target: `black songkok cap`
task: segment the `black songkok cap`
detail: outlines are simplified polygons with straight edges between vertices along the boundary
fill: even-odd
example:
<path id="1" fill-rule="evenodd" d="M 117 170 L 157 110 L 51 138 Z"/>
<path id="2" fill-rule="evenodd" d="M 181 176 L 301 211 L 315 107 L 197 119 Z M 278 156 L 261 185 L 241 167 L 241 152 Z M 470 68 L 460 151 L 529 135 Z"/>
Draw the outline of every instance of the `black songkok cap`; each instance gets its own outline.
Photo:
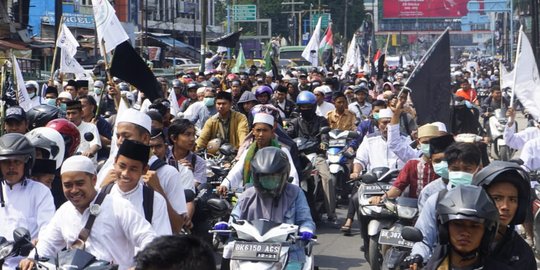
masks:
<path id="1" fill-rule="evenodd" d="M 430 145 L 430 154 L 434 154 L 444 152 L 451 144 L 455 142 L 453 135 L 449 134 L 437 137 L 432 138 L 429 143 Z"/>
<path id="2" fill-rule="evenodd" d="M 65 102 L 66 104 L 66 109 L 69 110 L 78 109 L 82 109 L 82 105 L 80 101 L 76 100 L 73 100 Z"/>
<path id="3" fill-rule="evenodd" d="M 36 175 L 39 174 L 55 174 L 56 172 L 56 162 L 55 160 L 47 159 L 35 159 L 35 161 L 34 165 L 32 169 L 32 174 Z"/>
<path id="4" fill-rule="evenodd" d="M 77 87 L 77 88 L 81 88 L 84 87 L 88 88 L 89 84 L 88 80 L 78 80 L 76 81 Z"/>
<path id="5" fill-rule="evenodd" d="M 142 165 L 147 165 L 149 158 L 150 151 L 150 147 L 142 143 L 136 141 L 130 140 L 125 139 L 119 148 L 117 156 L 121 155 L 131 159 L 140 161 L 144 164 Z"/>

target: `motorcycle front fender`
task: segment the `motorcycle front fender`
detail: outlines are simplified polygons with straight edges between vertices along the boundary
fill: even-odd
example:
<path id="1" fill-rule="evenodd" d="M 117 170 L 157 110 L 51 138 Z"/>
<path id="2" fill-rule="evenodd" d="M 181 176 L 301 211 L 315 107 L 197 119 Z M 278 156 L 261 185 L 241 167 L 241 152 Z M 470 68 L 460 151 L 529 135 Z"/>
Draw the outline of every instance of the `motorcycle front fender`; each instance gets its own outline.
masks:
<path id="1" fill-rule="evenodd" d="M 343 167 L 339 164 L 331 164 L 330 163 L 329 168 L 330 173 L 335 174 L 340 173 L 338 172 L 342 172 L 344 171 Z"/>
<path id="2" fill-rule="evenodd" d="M 380 233 L 380 231 L 384 228 L 390 228 L 388 227 L 392 226 L 393 222 L 392 220 L 378 220 L 374 219 L 370 221 L 368 225 L 368 235 L 370 236 L 374 236 Z"/>

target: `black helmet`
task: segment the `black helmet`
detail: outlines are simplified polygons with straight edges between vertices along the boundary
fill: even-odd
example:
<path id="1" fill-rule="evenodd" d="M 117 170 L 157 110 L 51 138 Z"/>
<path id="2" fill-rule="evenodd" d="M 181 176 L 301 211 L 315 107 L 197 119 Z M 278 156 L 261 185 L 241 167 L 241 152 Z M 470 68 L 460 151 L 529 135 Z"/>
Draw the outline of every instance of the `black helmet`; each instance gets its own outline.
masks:
<path id="1" fill-rule="evenodd" d="M 436 208 L 439 221 L 439 238 L 442 245 L 449 244 L 448 222 L 452 220 L 471 220 L 479 222 L 483 222 L 485 231 L 478 251 L 484 256 L 488 254 L 490 249 L 491 244 L 495 238 L 497 232 L 499 221 L 499 216 L 497 207 L 484 189 L 477 186 L 467 185 L 460 185 L 446 192 L 442 199 L 437 203 Z"/>
<path id="2" fill-rule="evenodd" d="M 498 161 L 494 161 L 477 173 L 473 178 L 472 185 L 480 186 L 485 189 L 494 183 L 503 182 L 508 182 L 514 185 L 518 191 L 518 207 L 515 215 L 510 224 L 511 225 L 522 224 L 525 220 L 525 216 L 529 210 L 530 196 L 531 196 L 530 189 L 530 183 L 529 174 L 519 165 L 513 162 Z"/>
<path id="3" fill-rule="evenodd" d="M 199 88 L 199 87 L 198 83 L 194 82 L 191 82 L 187 84 L 186 89 L 195 89 Z"/>
<path id="4" fill-rule="evenodd" d="M 58 115 L 60 111 L 57 107 L 55 107 L 48 105 L 42 104 L 32 108 L 26 113 L 27 117 L 28 125 L 29 130 L 39 127 L 43 127 L 50 121 L 58 118 Z"/>
<path id="5" fill-rule="evenodd" d="M 24 160 L 25 164 L 25 171 L 26 175 L 30 175 L 34 162 L 35 158 L 35 148 L 31 143 L 24 135 L 16 133 L 10 133 L 4 135 L 0 137 L 0 160 L 16 159 L 20 159 Z"/>
<path id="6" fill-rule="evenodd" d="M 253 180 L 253 184 L 257 191 L 261 193 L 276 197 L 280 195 L 287 182 L 289 177 L 290 165 L 286 153 L 276 147 L 266 147 L 257 151 L 251 163 L 251 172 Z"/>

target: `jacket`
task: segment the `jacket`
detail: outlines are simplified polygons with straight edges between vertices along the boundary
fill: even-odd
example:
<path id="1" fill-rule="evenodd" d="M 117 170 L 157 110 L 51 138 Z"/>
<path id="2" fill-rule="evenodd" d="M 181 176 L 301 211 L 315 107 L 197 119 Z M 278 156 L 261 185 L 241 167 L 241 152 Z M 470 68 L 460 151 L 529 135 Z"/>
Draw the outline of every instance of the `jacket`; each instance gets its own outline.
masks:
<path id="1" fill-rule="evenodd" d="M 229 143 L 233 145 L 237 149 L 244 140 L 248 133 L 248 122 L 246 116 L 241 113 L 234 111 L 230 111 L 229 134 Z M 208 142 L 212 139 L 219 137 L 219 133 L 222 128 L 221 125 L 222 125 L 218 117 L 220 114 L 215 114 L 205 123 L 200 136 L 197 140 L 197 150 L 204 149 L 207 145 Z"/>
<path id="2" fill-rule="evenodd" d="M 498 241 L 489 258 L 490 259 L 505 264 L 511 269 L 530 270 L 537 269 L 535 257 L 532 249 L 525 241 L 513 228 L 509 227 L 502 239 Z"/>
<path id="3" fill-rule="evenodd" d="M 313 116 L 313 120 L 309 121 L 301 117 L 296 118 L 289 122 L 287 133 L 292 139 L 301 137 L 306 138 L 311 140 L 315 140 L 320 143 L 328 143 L 328 134 L 324 134 L 320 135 L 320 138 L 317 138 L 322 127 L 329 126 L 328 122 L 325 117 L 319 116 Z M 313 152 L 324 153 L 319 149 L 312 149 Z"/>

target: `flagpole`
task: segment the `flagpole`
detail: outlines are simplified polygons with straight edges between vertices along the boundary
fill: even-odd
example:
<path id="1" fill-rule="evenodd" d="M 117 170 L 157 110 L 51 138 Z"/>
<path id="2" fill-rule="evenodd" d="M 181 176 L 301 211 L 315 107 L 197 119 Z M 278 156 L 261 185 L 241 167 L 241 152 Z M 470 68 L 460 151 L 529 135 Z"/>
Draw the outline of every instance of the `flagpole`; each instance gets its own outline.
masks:
<path id="1" fill-rule="evenodd" d="M 103 58 L 104 58 L 106 74 L 107 78 L 107 85 L 116 87 L 114 84 L 114 82 L 110 74 L 110 68 L 108 60 L 107 53 L 104 40 L 101 40 L 100 42 L 100 46 L 104 54 Z M 116 109 L 120 108 L 119 107 L 119 103 L 120 101 L 115 96 L 114 100 Z"/>
<path id="2" fill-rule="evenodd" d="M 1 69 L 0 80 L 0 96 L 4 96 L 4 87 L 6 80 L 6 68 L 8 61 L 7 59 L 2 65 Z M 1 101 L 0 108 L 0 135 L 4 135 L 4 130 L 5 120 L 4 122 L 5 116 L 5 103 Z"/>
<path id="3" fill-rule="evenodd" d="M 403 87 L 406 87 L 410 79 L 413 78 L 417 70 L 427 59 L 431 54 L 436 44 L 437 45 L 438 44 L 445 33 L 450 31 L 450 27 L 447 27 L 445 30 L 437 39 L 431 46 L 418 63 L 415 67 L 414 69 L 409 76 Z"/>
<path id="4" fill-rule="evenodd" d="M 387 51 L 389 43 L 390 38 L 390 34 L 387 34 L 387 38 L 385 46 L 384 54 L 387 54 L 388 51 Z"/>
<path id="5" fill-rule="evenodd" d="M 513 71 L 514 72 L 513 76 L 512 89 L 512 93 L 510 103 L 510 107 L 513 107 L 515 92 L 516 80 L 518 72 L 518 66 L 517 66 L 521 53 L 521 48 L 523 29 L 523 25 L 521 25 L 519 32 L 517 47 L 516 52 L 516 56 Z M 510 119 L 511 122 L 515 119 Z"/>
<path id="6" fill-rule="evenodd" d="M 14 81 L 15 87 L 17 90 L 15 92 L 17 103 L 19 103 L 19 84 L 18 80 L 15 79 Z M 12 55 L 12 59 L 14 63 L 12 63 L 12 74 L 16 74 L 15 67 L 15 63 L 17 60 L 17 59 L 13 54 L 12 50 L 10 50 L 10 54 Z M 21 105 L 19 104 L 18 104 L 19 106 Z"/>
<path id="7" fill-rule="evenodd" d="M 53 79 L 55 67 L 55 65 L 57 54 L 58 49 L 57 42 L 58 41 L 55 41 L 55 45 L 54 49 L 53 58 L 51 66 L 51 74 L 49 82 L 55 80 Z M 63 14 L 60 19 L 60 26 L 58 29 L 57 37 L 59 37 L 62 30 L 63 18 Z"/>

